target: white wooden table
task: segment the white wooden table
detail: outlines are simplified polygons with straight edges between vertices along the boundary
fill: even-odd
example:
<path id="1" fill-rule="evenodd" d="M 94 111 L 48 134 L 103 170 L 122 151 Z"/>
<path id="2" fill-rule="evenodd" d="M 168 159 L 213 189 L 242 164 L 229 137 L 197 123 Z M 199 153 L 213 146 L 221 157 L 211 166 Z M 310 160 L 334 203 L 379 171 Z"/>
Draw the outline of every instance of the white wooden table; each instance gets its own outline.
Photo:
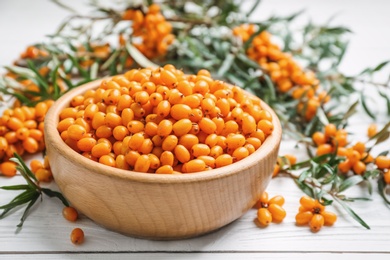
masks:
<path id="1" fill-rule="evenodd" d="M 46 199 L 32 211 L 20 233 L 15 233 L 22 211 L 16 212 L 7 218 L 0 220 L 0 259 L 40 258 L 45 259 L 56 259 L 60 258 L 83 259 L 95 258 L 100 259 L 127 259 L 131 257 L 138 259 L 147 259 L 157 257 L 161 259 L 180 259 L 184 257 L 192 259 L 205 258 L 222 259 L 283 258 L 294 259 L 357 258 L 390 259 L 390 209 L 375 192 L 370 202 L 355 202 L 350 206 L 371 226 L 371 230 L 366 230 L 358 224 L 339 207 L 328 207 L 332 211 L 337 212 L 339 218 L 333 227 L 324 227 L 319 233 L 311 233 L 308 227 L 297 227 L 294 222 L 302 193 L 295 185 L 291 179 L 281 177 L 271 181 L 268 191 L 271 196 L 278 194 L 285 196 L 287 216 L 282 224 L 272 224 L 266 228 L 260 228 L 255 225 L 256 210 L 250 210 L 238 220 L 223 228 L 210 234 L 195 238 L 177 241 L 151 241 L 129 237 L 104 229 L 83 216 L 75 223 L 68 222 L 62 216 L 62 206 L 56 199 Z M 306 17 L 310 17 L 317 22 L 324 22 L 332 15 L 338 13 L 333 23 L 344 25 L 352 29 L 351 43 L 341 66 L 344 72 L 353 74 L 368 66 L 373 66 L 390 57 L 390 36 L 388 27 L 390 23 L 390 1 L 370 0 L 330 0 L 326 1 L 312 0 L 265 0 L 256 14 L 259 18 L 265 18 L 273 14 L 288 14 L 306 8 Z M 67 12 L 46 0 L 1 0 L 0 5 L 0 65 L 10 64 L 23 51 L 27 45 L 44 40 L 44 35 L 53 32 L 62 19 L 67 16 Z M 349 130 L 355 134 L 356 139 L 364 138 L 368 124 L 372 122 L 367 116 L 361 115 L 354 118 Z M 71 230 L 75 227 L 81 227 L 86 235 L 86 242 L 79 246 L 72 245 L 69 238 Z M 284 139 L 281 146 L 280 154 L 293 153 L 303 156 L 304 152 L 294 148 L 295 142 Z M 23 183 L 22 177 L 9 178 L 0 177 L 0 186 Z M 0 191 L 0 205 L 7 203 L 15 194 L 8 191 Z M 83 12 L 87 9 L 79 0 L 66 1 Z M 366 195 L 363 188 L 357 187 L 350 192 L 360 196 Z M 390 120 L 381 115 L 379 126 Z M 389 140 L 377 150 L 389 149 Z M 303 24 L 305 19 L 300 19 L 297 24 Z M 376 108 L 382 110 L 380 103 Z M 56 188 L 55 184 L 51 184 L 51 188 Z"/>

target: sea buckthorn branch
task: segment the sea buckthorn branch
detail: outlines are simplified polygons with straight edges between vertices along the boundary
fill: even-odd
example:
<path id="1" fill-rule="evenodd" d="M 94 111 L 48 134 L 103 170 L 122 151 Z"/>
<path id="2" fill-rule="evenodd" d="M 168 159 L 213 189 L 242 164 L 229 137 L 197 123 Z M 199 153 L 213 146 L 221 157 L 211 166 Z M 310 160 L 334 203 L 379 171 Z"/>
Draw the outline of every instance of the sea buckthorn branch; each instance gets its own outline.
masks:
<path id="1" fill-rule="evenodd" d="M 367 223 L 356 214 L 349 206 L 346 202 L 351 202 L 357 200 L 371 200 L 368 198 L 355 198 L 349 197 L 341 193 L 349 188 L 363 182 L 369 183 L 368 179 L 358 175 L 351 176 L 346 178 L 338 174 L 338 169 L 337 164 L 345 159 L 339 157 L 335 154 L 324 154 L 303 162 L 301 162 L 284 169 L 283 172 L 292 177 L 300 189 L 312 198 L 320 201 L 323 206 L 330 205 L 335 201 L 343 207 L 348 214 L 365 228 L 370 229 Z M 291 170 L 296 170 L 298 169 L 304 170 L 298 175 Z"/>
<path id="2" fill-rule="evenodd" d="M 3 211 L 0 215 L 0 219 L 5 217 L 10 211 L 23 205 L 27 204 L 25 209 L 20 220 L 20 222 L 17 226 L 18 230 L 22 227 L 28 215 L 30 209 L 31 209 L 40 197 L 42 201 L 42 195 L 44 194 L 50 197 L 55 197 L 59 199 L 65 206 L 69 206 L 69 204 L 62 194 L 56 191 L 46 188 L 41 187 L 39 182 L 37 178 L 31 170 L 27 166 L 19 155 L 15 153 L 13 158 L 9 160 L 16 163 L 16 167 L 23 177 L 28 184 L 23 184 L 8 186 L 1 186 L 0 189 L 7 190 L 19 190 L 23 191 L 7 204 L 0 206 Z"/>

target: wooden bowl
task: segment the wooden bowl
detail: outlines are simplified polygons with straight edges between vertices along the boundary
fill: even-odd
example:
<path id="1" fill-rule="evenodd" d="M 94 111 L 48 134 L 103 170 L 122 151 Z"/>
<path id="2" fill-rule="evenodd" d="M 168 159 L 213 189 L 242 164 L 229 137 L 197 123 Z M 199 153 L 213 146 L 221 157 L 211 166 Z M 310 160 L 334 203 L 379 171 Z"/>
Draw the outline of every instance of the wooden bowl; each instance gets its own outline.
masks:
<path id="1" fill-rule="evenodd" d="M 176 175 L 152 174 L 142 173 L 114 168 L 98 163 L 84 157 L 70 148 L 62 140 L 57 130 L 60 112 L 69 105 L 71 98 L 90 89 L 95 89 L 100 85 L 101 79 L 79 87 L 62 96 L 50 109 L 45 119 L 45 140 L 54 178 L 59 188 L 63 194 L 75 208 L 97 223 L 109 229 L 125 234 L 138 237 L 161 240 L 187 238 L 207 233 L 222 227 L 235 220 L 241 216 L 254 205 L 270 181 L 277 156 L 282 132 L 279 120 L 273 111 L 263 102 L 261 106 L 272 114 L 274 127 L 273 133 L 267 137 L 261 147 L 248 157 L 231 165 L 205 172 Z"/>

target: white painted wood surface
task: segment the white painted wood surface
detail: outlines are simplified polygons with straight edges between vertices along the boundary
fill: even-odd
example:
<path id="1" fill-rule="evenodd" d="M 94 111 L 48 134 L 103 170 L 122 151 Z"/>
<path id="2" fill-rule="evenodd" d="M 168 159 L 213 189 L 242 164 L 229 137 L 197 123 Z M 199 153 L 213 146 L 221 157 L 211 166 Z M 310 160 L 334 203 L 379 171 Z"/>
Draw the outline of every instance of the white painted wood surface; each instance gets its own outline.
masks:
<path id="1" fill-rule="evenodd" d="M 282 194 L 286 200 L 285 207 L 288 217 L 280 224 L 272 224 L 266 228 L 258 228 L 255 223 L 256 212 L 253 208 L 235 222 L 213 233 L 192 239 L 173 241 L 154 241 L 131 238 L 102 228 L 83 216 L 75 223 L 67 222 L 61 215 L 62 205 L 54 199 L 46 199 L 33 209 L 21 232 L 15 233 L 21 214 L 21 210 L 0 221 L 0 259 L 38 258 L 47 259 L 69 258 L 76 259 L 94 258 L 101 259 L 124 259 L 130 257 L 138 259 L 147 259 L 157 257 L 162 259 L 201 258 L 225 259 L 286 258 L 292 259 L 331 258 L 360 259 L 370 257 L 377 259 L 387 259 L 390 255 L 390 207 L 386 206 L 375 192 L 370 202 L 356 202 L 350 205 L 371 226 L 371 230 L 364 229 L 338 207 L 328 207 L 339 214 L 339 219 L 333 227 L 324 227 L 320 232 L 313 234 L 308 227 L 296 227 L 294 219 L 302 193 L 295 185 L 291 179 L 281 177 L 271 181 L 268 190 L 270 195 Z M 262 19 L 274 14 L 288 14 L 306 8 L 306 16 L 317 22 L 324 22 L 334 14 L 339 14 L 332 23 L 336 25 L 346 25 L 352 29 L 351 43 L 342 66 L 343 71 L 347 73 L 356 73 L 368 66 L 373 66 L 390 57 L 390 37 L 388 27 L 390 23 L 390 1 L 370 0 L 330 0 L 326 1 L 312 0 L 267 0 L 262 3 L 256 15 Z M 68 13 L 46 0 L 1 0 L 0 5 L 0 65 L 10 64 L 28 44 L 44 40 L 44 35 L 52 32 Z M 356 139 L 364 138 L 367 125 L 373 121 L 366 116 L 361 115 L 354 118 L 353 124 L 347 129 L 355 134 Z M 75 246 L 69 241 L 70 232 L 75 227 L 80 227 L 85 231 L 86 239 L 83 245 Z M 286 140 L 282 144 L 280 154 L 293 153 L 303 156 L 304 152 L 294 148 L 295 142 Z M 8 185 L 22 182 L 22 178 L 19 176 L 9 179 L 0 176 L 0 185 Z M 9 201 L 16 193 L 0 190 L 0 205 Z M 68 3 L 78 7 L 81 12 L 88 10 L 81 1 L 69 0 Z M 349 192 L 361 196 L 365 195 L 363 187 L 357 187 Z M 374 151 L 389 149 L 389 141 Z M 382 115 L 379 124 L 385 124 L 390 119 Z M 383 111 L 383 104 L 379 103 L 377 107 L 378 111 Z M 306 22 L 303 18 L 297 22 L 297 26 Z M 50 188 L 56 188 L 54 183 Z"/>

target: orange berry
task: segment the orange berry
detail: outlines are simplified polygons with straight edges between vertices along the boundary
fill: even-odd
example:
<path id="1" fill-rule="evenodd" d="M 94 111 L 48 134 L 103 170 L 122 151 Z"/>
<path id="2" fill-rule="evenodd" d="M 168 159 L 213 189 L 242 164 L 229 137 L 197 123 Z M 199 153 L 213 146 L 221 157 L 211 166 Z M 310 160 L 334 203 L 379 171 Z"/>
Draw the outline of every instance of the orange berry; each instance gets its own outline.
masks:
<path id="1" fill-rule="evenodd" d="M 64 207 L 62 211 L 62 213 L 65 219 L 72 222 L 76 221 L 78 217 L 78 213 L 76 209 L 72 207 Z"/>
<path id="2" fill-rule="evenodd" d="M 84 234 L 83 230 L 79 228 L 76 228 L 72 230 L 70 237 L 72 243 L 76 245 L 79 245 L 83 243 L 84 241 Z"/>
<path id="3" fill-rule="evenodd" d="M 378 156 L 375 160 L 375 162 L 376 166 L 380 169 L 389 169 L 390 167 L 390 157 L 381 155 L 382 156 Z"/>
<path id="4" fill-rule="evenodd" d="M 281 206 L 277 204 L 269 203 L 268 209 L 272 216 L 272 220 L 275 222 L 281 222 L 286 216 L 286 212 Z"/>
<path id="5" fill-rule="evenodd" d="M 362 175 L 366 170 L 366 165 L 365 163 L 361 161 L 357 161 L 353 166 L 352 168 L 355 173 L 359 175 Z"/>
<path id="6" fill-rule="evenodd" d="M 367 136 L 369 137 L 373 137 L 377 132 L 377 125 L 375 124 L 370 124 L 367 130 Z"/>
<path id="7" fill-rule="evenodd" d="M 326 211 L 324 211 L 320 213 L 323 216 L 324 220 L 324 225 L 330 226 L 334 224 L 335 223 L 337 219 L 337 215 L 334 213 Z"/>
<path id="8" fill-rule="evenodd" d="M 259 208 L 257 212 L 257 218 L 259 222 L 262 226 L 268 226 L 271 221 L 272 223 L 272 215 L 268 209 L 266 208 Z"/>
<path id="9" fill-rule="evenodd" d="M 318 232 L 322 227 L 324 224 L 324 217 L 322 215 L 318 214 L 314 214 L 311 220 L 310 221 L 309 226 L 310 224 L 310 229 L 314 232 Z"/>
<path id="10" fill-rule="evenodd" d="M 331 145 L 326 143 L 324 144 L 322 144 L 318 146 L 316 154 L 319 156 L 322 155 L 326 154 L 331 153 L 333 149 Z"/>
<path id="11" fill-rule="evenodd" d="M 329 124 L 325 126 L 325 132 L 324 132 L 326 137 L 331 137 L 336 135 L 337 129 L 335 125 L 333 124 Z"/>
<path id="12" fill-rule="evenodd" d="M 298 213 L 295 218 L 297 226 L 298 225 L 304 225 L 308 224 L 313 217 L 313 213 L 310 211 L 303 211 Z"/>
<path id="13" fill-rule="evenodd" d="M 9 177 L 15 176 L 17 171 L 16 166 L 17 165 L 13 162 L 8 161 L 0 164 L 0 169 L 2 174 Z"/>

